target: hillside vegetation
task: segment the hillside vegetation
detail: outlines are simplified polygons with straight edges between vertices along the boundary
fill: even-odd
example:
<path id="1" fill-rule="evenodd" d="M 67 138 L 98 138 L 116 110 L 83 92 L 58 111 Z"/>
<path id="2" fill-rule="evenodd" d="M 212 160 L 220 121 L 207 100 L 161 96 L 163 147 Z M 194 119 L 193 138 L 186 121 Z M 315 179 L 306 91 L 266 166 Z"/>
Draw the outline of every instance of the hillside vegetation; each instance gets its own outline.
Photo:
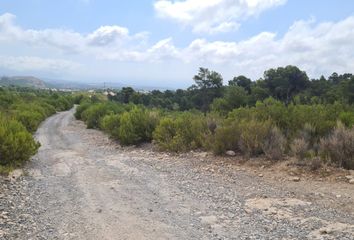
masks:
<path id="1" fill-rule="evenodd" d="M 76 118 L 85 121 L 88 128 L 99 128 L 124 145 L 134 145 L 146 142 L 152 142 L 162 151 L 181 152 L 200 149 L 213 152 L 218 155 L 229 154 L 241 154 L 246 157 L 263 156 L 272 160 L 282 160 L 286 156 L 293 156 L 302 164 L 315 169 L 324 164 L 328 164 L 354 170 L 354 76 L 350 74 L 339 75 L 334 73 L 328 79 L 324 78 L 309 80 L 307 74 L 293 65 L 265 71 L 264 78 L 254 81 L 244 76 L 238 76 L 229 81 L 228 85 L 224 87 L 222 76 L 218 73 L 201 67 L 194 79 L 195 84 L 186 90 L 140 93 L 131 88 L 124 88 L 106 101 L 99 100 L 97 96 L 81 99 L 81 104 L 77 109 Z"/>
<path id="2" fill-rule="evenodd" d="M 32 135 L 44 119 L 58 111 L 63 111 L 69 109 L 73 106 L 74 99 L 71 95 L 62 93 L 52 93 L 47 91 L 24 88 L 6 88 L 0 87 L 0 172 L 6 172 L 13 168 L 21 165 L 37 152 L 40 145 L 37 141 L 35 141 Z"/>

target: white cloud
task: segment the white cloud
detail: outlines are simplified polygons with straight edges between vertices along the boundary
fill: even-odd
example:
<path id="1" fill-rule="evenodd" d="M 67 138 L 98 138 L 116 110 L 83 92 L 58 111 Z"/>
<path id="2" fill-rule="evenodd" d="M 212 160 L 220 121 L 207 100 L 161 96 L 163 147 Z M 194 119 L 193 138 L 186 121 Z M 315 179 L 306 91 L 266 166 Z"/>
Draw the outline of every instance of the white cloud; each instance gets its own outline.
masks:
<path id="1" fill-rule="evenodd" d="M 0 40 L 6 40 L 11 41 L 17 39 L 21 34 L 21 29 L 14 25 L 14 23 L 16 16 L 12 14 L 8 13 L 4 13 L 6 14 L 0 15 Z"/>
<path id="2" fill-rule="evenodd" d="M 148 60 L 158 61 L 162 59 L 168 59 L 166 60 L 173 58 L 179 58 L 179 50 L 175 47 L 173 43 L 172 38 L 166 38 L 168 39 L 164 39 L 158 42 L 150 48 L 148 49 L 146 53 L 146 57 L 150 59 Z"/>
<path id="3" fill-rule="evenodd" d="M 154 5 L 156 12 L 160 17 L 174 20 L 186 26 L 191 26 L 194 32 L 215 34 L 213 33 L 226 32 L 235 30 L 239 27 L 241 22 L 250 17 L 259 15 L 262 12 L 285 3 L 287 0 L 185 0 L 181 1 L 173 0 L 157 0 Z"/>
<path id="4" fill-rule="evenodd" d="M 93 45 L 102 46 L 108 45 L 125 39 L 129 36 L 129 30 L 126 28 L 118 26 L 103 26 L 96 30 L 92 33 L 87 36 L 89 43 Z"/>
<path id="5" fill-rule="evenodd" d="M 141 32 L 131 36 L 127 28 L 115 25 L 111 26 L 102 26 L 91 33 L 85 35 L 68 29 L 43 29 L 39 30 L 31 29 L 23 29 L 15 23 L 16 16 L 9 13 L 6 13 L 0 16 L 0 41 L 12 42 L 17 41 L 39 47 L 53 47 L 67 53 L 76 53 L 89 52 L 96 48 L 110 48 L 117 49 L 118 47 L 122 49 L 128 49 L 122 45 L 137 41 L 145 41 L 148 34 L 147 32 Z"/>
<path id="6" fill-rule="evenodd" d="M 194 40 L 186 46 L 176 46 L 171 38 L 166 38 L 148 45 L 148 33 L 144 32 L 131 34 L 127 28 L 116 26 L 104 26 L 87 34 L 79 33 L 71 30 L 59 29 L 47 29 L 41 30 L 25 29 L 15 24 L 15 16 L 10 14 L 0 15 L 0 49 L 6 50 L 7 55 L 11 55 L 11 46 L 17 57 L 0 56 L 0 67 L 17 70 L 46 69 L 52 71 L 76 71 L 81 65 L 74 62 L 86 63 L 89 61 L 93 68 L 100 63 L 105 66 L 112 66 L 121 63 L 139 63 L 143 65 L 156 66 L 170 62 L 179 66 L 181 72 L 195 66 L 206 66 L 218 70 L 227 75 L 236 74 L 244 74 L 254 78 L 260 77 L 266 69 L 290 64 L 295 65 L 308 72 L 310 76 L 317 77 L 322 74 L 327 75 L 335 71 L 340 72 L 353 72 L 354 65 L 354 16 L 335 22 L 317 23 L 314 19 L 295 22 L 283 36 L 270 32 L 263 32 L 242 41 L 210 41 L 202 38 Z M 25 48 L 28 52 L 18 51 L 20 47 Z M 105 61 L 111 61 L 111 64 L 105 64 Z M 75 59 L 75 62 L 71 61 L 64 59 Z M 25 57 L 19 57 L 22 53 Z"/>
<path id="7" fill-rule="evenodd" d="M 321 74 L 329 74 L 334 71 L 343 72 L 351 72 L 354 68 L 354 44 L 352 40 L 354 39 L 354 15 L 336 23 L 332 22 L 321 23 L 316 25 L 315 20 L 295 22 L 284 36 L 278 38 L 276 34 L 268 32 L 263 32 L 253 37 L 243 41 L 237 42 L 225 42 L 221 41 L 209 42 L 204 39 L 198 39 L 193 41 L 184 51 L 184 60 L 188 62 L 193 62 L 198 61 L 215 64 L 225 64 L 236 73 L 241 73 L 256 77 L 261 76 L 264 70 L 273 67 L 283 66 L 289 64 L 296 65 L 305 70 L 312 76 L 318 76 Z"/>
<path id="8" fill-rule="evenodd" d="M 52 59 L 36 57 L 28 56 L 21 56 L 17 57 L 11 56 L 0 56 L 0 67 L 5 68 L 10 70 L 25 71 L 38 71 L 61 72 L 67 72 L 76 71 L 80 69 L 82 65 L 78 63 L 66 60 L 60 59 Z"/>
<path id="9" fill-rule="evenodd" d="M 146 46 L 149 33 L 145 31 L 131 35 L 127 28 L 119 26 L 103 26 L 86 35 L 71 30 L 63 29 L 44 29 L 40 30 L 30 29 L 23 29 L 15 23 L 16 16 L 7 13 L 0 16 L 0 41 L 11 43 L 17 42 L 20 44 L 25 44 L 38 48 L 59 50 L 63 55 L 74 54 L 84 56 L 93 56 L 98 59 L 103 60 L 130 61 L 157 61 L 177 56 L 178 51 L 170 38 L 159 41 L 151 46 Z"/>

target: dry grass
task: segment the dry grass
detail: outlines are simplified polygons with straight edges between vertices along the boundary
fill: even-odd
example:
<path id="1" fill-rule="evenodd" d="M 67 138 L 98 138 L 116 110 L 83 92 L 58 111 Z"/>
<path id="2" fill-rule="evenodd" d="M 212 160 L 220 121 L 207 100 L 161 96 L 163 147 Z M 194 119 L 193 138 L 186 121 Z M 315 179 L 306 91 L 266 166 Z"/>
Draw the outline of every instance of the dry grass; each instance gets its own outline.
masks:
<path id="1" fill-rule="evenodd" d="M 354 127 L 350 129 L 345 128 L 344 124 L 338 123 L 336 128 L 333 131 L 331 135 L 326 138 L 322 138 L 320 142 L 320 152 L 323 157 L 327 160 L 336 165 L 348 169 L 354 169 Z"/>
<path id="2" fill-rule="evenodd" d="M 277 127 L 273 127 L 269 132 L 264 141 L 262 145 L 262 148 L 264 153 L 268 159 L 275 160 L 279 160 L 283 158 L 283 155 L 285 150 L 286 140 L 284 136 L 281 131 Z"/>
<path id="3" fill-rule="evenodd" d="M 309 145 L 305 138 L 296 138 L 291 144 L 290 146 L 291 154 L 300 160 L 302 160 L 301 161 L 305 159 L 307 151 L 308 151 Z"/>

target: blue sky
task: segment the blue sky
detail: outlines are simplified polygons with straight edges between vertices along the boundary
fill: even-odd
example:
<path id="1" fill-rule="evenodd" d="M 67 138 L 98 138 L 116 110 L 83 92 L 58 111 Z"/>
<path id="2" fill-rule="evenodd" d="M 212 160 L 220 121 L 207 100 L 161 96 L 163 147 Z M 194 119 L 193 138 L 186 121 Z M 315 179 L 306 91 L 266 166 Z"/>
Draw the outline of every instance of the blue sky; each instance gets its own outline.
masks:
<path id="1" fill-rule="evenodd" d="M 291 64 L 297 65 L 314 78 L 322 74 L 327 75 L 334 71 L 341 72 L 351 72 L 354 67 L 354 1 L 350 0 L 224 0 L 136 0 L 124 1 L 102 0 L 64 0 L 58 1 L 36 0 L 1 0 L 0 5 L 0 74 L 23 75 L 35 75 L 39 77 L 68 79 L 86 82 L 113 81 L 131 84 L 173 87 L 186 87 L 192 84 L 192 77 L 200 66 L 208 67 L 222 73 L 226 81 L 234 75 L 244 74 L 254 79 L 261 77 L 264 69 Z"/>

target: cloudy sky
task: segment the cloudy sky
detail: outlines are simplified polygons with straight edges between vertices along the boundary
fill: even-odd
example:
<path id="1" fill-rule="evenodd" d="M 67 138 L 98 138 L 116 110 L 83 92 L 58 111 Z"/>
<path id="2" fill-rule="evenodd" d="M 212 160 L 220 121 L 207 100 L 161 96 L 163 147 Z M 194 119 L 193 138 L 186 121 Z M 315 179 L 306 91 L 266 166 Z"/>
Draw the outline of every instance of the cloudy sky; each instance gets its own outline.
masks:
<path id="1" fill-rule="evenodd" d="M 262 77 L 264 70 L 274 67 L 289 65 L 296 65 L 307 72 L 310 77 L 327 76 L 333 72 L 354 72 L 354 0 L 348 0 L 131 0 L 127 1 L 105 0 L 62 0 L 58 1 L 38 0 L 0 0 L 0 75 L 33 75 L 44 78 L 63 79 L 85 82 L 120 82 L 128 84 L 170 87 L 186 87 L 192 84 L 192 78 L 200 65 L 221 72 L 226 81 L 234 76 L 243 74 L 254 79 Z"/>

